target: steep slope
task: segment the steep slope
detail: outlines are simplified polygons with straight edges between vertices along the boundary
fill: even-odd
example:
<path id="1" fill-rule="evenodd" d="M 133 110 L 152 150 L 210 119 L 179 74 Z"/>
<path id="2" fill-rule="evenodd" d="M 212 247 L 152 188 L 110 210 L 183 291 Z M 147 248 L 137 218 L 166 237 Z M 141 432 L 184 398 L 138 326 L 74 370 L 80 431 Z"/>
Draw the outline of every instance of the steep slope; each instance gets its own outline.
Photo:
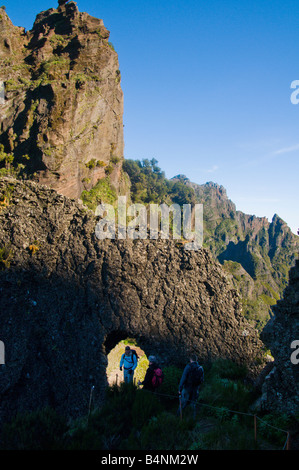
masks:
<path id="1" fill-rule="evenodd" d="M 284 292 L 283 297 L 274 308 L 275 317 L 267 324 L 262 335 L 263 339 L 271 350 L 275 358 L 274 367 L 264 382 L 263 389 L 262 404 L 267 410 L 275 409 L 283 413 L 292 413 L 298 416 L 299 410 L 299 364 L 298 366 L 299 348 L 298 338 L 299 330 L 299 260 L 297 260 L 295 266 L 290 270 L 289 283 Z"/>
<path id="2" fill-rule="evenodd" d="M 299 239 L 276 213 L 270 223 L 267 218 L 249 215 L 237 210 L 234 203 L 228 199 L 226 191 L 222 186 L 211 182 L 201 185 L 192 183 L 185 177 L 174 177 L 189 187 L 193 188 L 196 202 L 204 205 L 204 245 L 209 248 L 215 257 L 223 264 L 225 269 L 242 295 L 244 309 L 247 317 L 253 320 L 260 330 L 269 319 L 271 314 L 271 307 L 276 304 L 288 282 L 288 275 L 290 267 L 294 265 L 297 251 L 299 247 Z"/>
<path id="3" fill-rule="evenodd" d="M 101 20 L 80 12 L 74 2 L 70 2 L 65 5 L 50 9 L 37 15 L 33 28 L 27 32 L 13 25 L 4 10 L 0 8 L 0 80 L 4 81 L 6 98 L 0 114 L 0 144 L 4 145 L 4 151 L 14 156 L 13 163 L 15 167 L 21 164 L 21 173 L 30 176 L 67 196 L 79 198 L 83 190 L 90 190 L 99 180 L 109 175 L 111 181 L 117 189 L 120 179 L 124 147 L 123 136 L 123 95 L 120 84 L 121 78 L 117 54 L 109 40 L 109 33 Z"/>
<path id="4" fill-rule="evenodd" d="M 96 219 L 93 213 L 77 203 L 39 184 L 2 177 L 0 181 L 1 210 L 0 215 L 0 237 L 1 259 L 0 284 L 1 293 L 0 308 L 0 337 L 6 347 L 6 366 L 0 368 L 1 418 L 5 419 L 19 410 L 30 409 L 47 404 L 71 415 L 85 413 L 88 408 L 90 385 L 95 384 L 95 397 L 98 404 L 102 399 L 106 382 L 107 353 L 123 338 L 134 337 L 147 355 L 155 353 L 162 364 L 183 365 L 191 352 L 197 354 L 203 362 L 223 357 L 248 366 L 253 375 L 263 366 L 263 346 L 255 330 L 244 320 L 237 292 L 226 277 L 220 264 L 214 260 L 208 250 L 189 251 L 170 240 L 98 240 L 95 236 Z"/>

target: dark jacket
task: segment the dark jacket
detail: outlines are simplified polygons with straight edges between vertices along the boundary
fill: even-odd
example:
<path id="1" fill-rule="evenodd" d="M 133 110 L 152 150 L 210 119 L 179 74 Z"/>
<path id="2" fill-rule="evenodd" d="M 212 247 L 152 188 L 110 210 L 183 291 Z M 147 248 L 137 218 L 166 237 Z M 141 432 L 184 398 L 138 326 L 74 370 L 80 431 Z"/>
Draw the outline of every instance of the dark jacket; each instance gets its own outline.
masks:
<path id="1" fill-rule="evenodd" d="M 193 363 L 188 363 L 185 368 L 182 375 L 179 386 L 179 391 L 182 391 L 183 388 L 186 387 L 192 388 L 193 386 L 191 380 L 191 375 L 192 369 L 198 366 L 198 363 L 196 362 L 191 362 Z"/>
<path id="2" fill-rule="evenodd" d="M 152 379 L 154 374 L 154 370 L 158 368 L 158 365 L 155 363 L 151 364 L 150 364 L 146 372 L 145 378 L 144 379 L 141 383 L 143 386 L 143 388 L 152 391 L 154 391 L 154 388 L 152 384 Z"/>

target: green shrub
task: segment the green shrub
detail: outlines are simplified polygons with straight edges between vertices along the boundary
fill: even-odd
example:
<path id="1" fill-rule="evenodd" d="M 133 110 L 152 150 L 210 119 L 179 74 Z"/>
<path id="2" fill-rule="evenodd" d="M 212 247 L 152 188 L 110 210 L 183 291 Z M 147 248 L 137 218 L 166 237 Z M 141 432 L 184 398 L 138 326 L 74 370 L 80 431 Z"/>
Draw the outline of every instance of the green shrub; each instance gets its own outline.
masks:
<path id="1" fill-rule="evenodd" d="M 111 159 L 111 163 L 115 164 L 119 163 L 120 159 L 120 158 L 116 156 L 112 156 Z"/>
<path id="2" fill-rule="evenodd" d="M 140 435 L 140 448 L 144 450 L 170 450 L 187 449 L 189 442 L 189 431 L 194 424 L 185 420 L 180 420 L 180 418 L 168 412 L 164 412 L 155 417 L 151 418 L 150 422 L 142 428 Z"/>
<path id="3" fill-rule="evenodd" d="M 261 296 L 260 296 L 264 303 L 269 306 L 272 306 L 276 304 L 276 299 L 273 298 L 265 294 L 261 294 Z"/>
<path id="4" fill-rule="evenodd" d="M 69 57 L 57 56 L 52 57 L 48 61 L 44 61 L 41 65 L 41 73 L 40 78 L 42 82 L 54 80 L 61 79 L 62 76 L 69 71 L 70 61 Z"/>
<path id="5" fill-rule="evenodd" d="M 228 379 L 214 378 L 211 380 L 207 381 L 199 393 L 199 398 L 205 403 L 216 407 L 227 408 L 232 410 L 246 412 L 252 401 L 252 397 L 251 393 L 241 382 L 234 383 Z"/>
<path id="6" fill-rule="evenodd" d="M 233 380 L 242 380 L 247 376 L 248 372 L 246 365 L 239 365 L 234 362 L 230 360 L 224 359 L 219 359 L 214 361 L 210 369 L 209 374 L 212 376 L 218 376 L 222 378 L 225 378 Z"/>
<path id="7" fill-rule="evenodd" d="M 94 411 L 90 416 L 87 425 L 80 425 L 77 429 L 73 429 L 69 434 L 71 438 L 67 448 L 71 449 L 91 449 L 110 450 L 118 448 L 121 442 L 128 434 L 132 425 L 132 407 L 134 403 L 136 394 L 136 389 L 134 386 L 122 383 L 119 387 L 114 386 L 107 389 L 107 393 L 106 400 L 103 407 Z"/>
<path id="8" fill-rule="evenodd" d="M 250 433 L 247 427 L 241 425 L 235 420 L 230 421 L 220 422 L 213 426 L 211 431 L 203 433 L 200 424 L 196 426 L 194 430 L 191 434 L 193 441 L 188 450 L 254 450 L 257 446 L 254 440 L 253 432 Z"/>
<path id="9" fill-rule="evenodd" d="M 204 403 L 221 408 L 226 408 L 237 411 L 247 411 L 249 406 L 253 400 L 253 396 L 250 388 L 246 387 L 243 383 L 247 373 L 246 367 L 240 366 L 231 361 L 219 359 L 215 361 L 209 368 L 205 366 L 205 381 L 203 386 L 200 390 L 199 397 Z"/>
<path id="10" fill-rule="evenodd" d="M 163 368 L 164 378 L 162 386 L 159 388 L 159 392 L 165 394 L 174 396 L 178 396 L 178 390 L 179 384 L 183 371 L 183 370 L 174 366 L 170 366 Z"/>
<path id="11" fill-rule="evenodd" d="M 65 440 L 65 449 L 70 450 L 98 450 L 103 448 L 103 438 L 102 433 L 93 427 L 85 425 L 82 423 L 67 433 Z"/>
<path id="12" fill-rule="evenodd" d="M 88 168 L 91 169 L 92 169 L 96 167 L 97 163 L 96 159 L 92 158 L 94 159 L 92 159 L 84 165 Z"/>
<path id="13" fill-rule="evenodd" d="M 59 415 L 53 410 L 49 408 L 44 408 L 44 409 L 17 415 L 16 418 L 9 423 L 4 424 L 1 437 L 2 439 L 2 448 L 8 450 L 52 450 L 62 448 L 62 437 L 67 430 L 67 426 L 65 418 Z"/>
<path id="14" fill-rule="evenodd" d="M 284 414 L 282 415 L 270 414 L 265 416 L 260 420 L 257 421 L 257 426 L 258 434 L 262 436 L 272 442 L 278 445 L 282 446 L 285 441 L 287 436 L 285 432 L 281 431 L 282 430 L 288 431 L 291 426 L 291 418 Z"/>
<path id="15" fill-rule="evenodd" d="M 75 82 L 76 89 L 82 88 L 87 81 L 88 81 L 88 77 L 82 73 L 78 73 L 74 78 L 76 83 Z"/>
<path id="16" fill-rule="evenodd" d="M 116 83 L 120 83 L 121 79 L 121 73 L 119 69 L 117 70 L 116 71 Z"/>
<path id="17" fill-rule="evenodd" d="M 5 83 L 5 90 L 6 92 L 10 92 L 17 91 L 19 88 L 19 83 L 14 79 L 8 79 Z"/>
<path id="18" fill-rule="evenodd" d="M 5 246 L 1 248 L 0 249 L 0 270 L 2 270 L 6 269 L 10 267 L 10 263 L 13 255 L 13 252 L 10 246 Z"/>
<path id="19" fill-rule="evenodd" d="M 95 186 L 89 191 L 82 191 L 81 197 L 85 205 L 91 209 L 91 210 L 95 210 L 98 205 L 103 202 L 104 203 L 112 204 L 116 201 L 117 197 L 115 189 L 111 185 L 109 178 L 104 178 L 99 180 Z"/>
<path id="20" fill-rule="evenodd" d="M 67 40 L 65 37 L 58 34 L 55 34 L 51 37 L 50 42 L 53 47 L 58 49 L 61 50 L 66 46 L 68 41 Z"/>
<path id="21" fill-rule="evenodd" d="M 122 342 L 122 344 L 132 346 L 137 346 L 137 340 L 134 338 L 129 338 L 129 337 L 125 339 Z"/>
<path id="22" fill-rule="evenodd" d="M 123 169 L 129 176 L 131 184 L 131 196 L 134 203 L 139 202 L 147 204 L 148 203 L 155 203 L 160 204 L 164 202 L 168 204 L 176 203 L 181 204 L 195 203 L 195 194 L 194 189 L 187 186 L 182 181 L 174 181 L 166 179 L 165 174 L 157 165 L 157 160 L 153 159 L 149 160 L 145 159 L 141 161 L 137 160 L 125 160 L 123 164 Z"/>
<path id="23" fill-rule="evenodd" d="M 112 173 L 114 169 L 112 164 L 109 164 L 105 169 L 105 174 L 108 176 Z"/>
<path id="24" fill-rule="evenodd" d="M 132 409 L 132 425 L 135 427 L 140 429 L 142 427 L 153 417 L 156 416 L 163 411 L 163 408 L 157 397 L 152 393 L 145 390 L 138 390 L 136 394 L 134 403 Z"/>

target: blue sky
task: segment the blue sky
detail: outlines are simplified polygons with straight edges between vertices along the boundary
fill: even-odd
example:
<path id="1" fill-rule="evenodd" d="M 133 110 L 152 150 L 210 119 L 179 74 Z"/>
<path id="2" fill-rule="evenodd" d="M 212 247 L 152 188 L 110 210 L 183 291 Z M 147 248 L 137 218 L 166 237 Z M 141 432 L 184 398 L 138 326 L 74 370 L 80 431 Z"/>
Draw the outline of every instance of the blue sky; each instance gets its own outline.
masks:
<path id="1" fill-rule="evenodd" d="M 218 0 L 128 1 L 110 0 L 106 2 L 78 0 L 79 10 L 103 19 L 105 25 L 111 32 L 110 39 L 118 53 L 125 101 L 124 123 L 125 141 L 125 157 L 135 159 L 156 158 L 168 178 L 180 173 L 200 184 L 213 181 L 224 186 L 229 197 L 241 211 L 259 216 L 266 216 L 270 221 L 275 212 L 284 219 L 295 233 L 299 227 L 298 193 L 299 161 L 299 105 L 291 104 L 291 81 L 299 80 L 298 27 L 298 3 L 293 0 Z M 15 25 L 31 28 L 37 13 L 57 5 L 55 1 L 42 0 L 38 1 L 3 0 L 8 14 Z"/>

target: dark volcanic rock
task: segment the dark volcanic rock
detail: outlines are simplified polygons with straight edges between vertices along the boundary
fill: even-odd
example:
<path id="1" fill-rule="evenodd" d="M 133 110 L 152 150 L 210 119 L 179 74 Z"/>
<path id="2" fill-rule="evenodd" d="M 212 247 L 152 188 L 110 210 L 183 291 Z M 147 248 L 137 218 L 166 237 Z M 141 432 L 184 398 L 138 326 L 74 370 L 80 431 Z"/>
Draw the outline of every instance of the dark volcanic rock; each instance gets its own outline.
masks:
<path id="1" fill-rule="evenodd" d="M 274 308 L 275 316 L 267 325 L 264 330 L 262 336 L 263 339 L 270 349 L 275 358 L 274 367 L 264 382 L 262 402 L 264 408 L 290 414 L 298 414 L 299 410 L 299 364 L 297 364 L 298 356 L 296 349 L 298 350 L 298 345 L 292 346 L 292 342 L 298 342 L 299 338 L 299 260 L 296 260 L 296 266 L 290 270 L 289 283 L 284 292 L 283 299 L 279 301 Z"/>
<path id="2" fill-rule="evenodd" d="M 2 250 L 0 336 L 6 347 L 6 365 L 0 369 L 1 417 L 6 419 L 19 410 L 31 409 L 48 404 L 70 415 L 77 415 L 87 412 L 90 386 L 95 384 L 96 400 L 101 402 L 106 382 L 107 354 L 119 340 L 128 336 L 135 337 L 147 354 L 155 353 L 163 364 L 184 364 L 190 352 L 197 353 L 201 361 L 222 357 L 247 365 L 255 373 L 262 362 L 262 344 L 253 328 L 247 324 L 242 315 L 238 296 L 221 267 L 206 249 L 191 252 L 172 240 L 98 240 L 95 236 L 96 219 L 93 213 L 74 201 L 35 183 L 2 178 L 0 182 L 1 209 L 0 214 L 0 246 Z"/>

